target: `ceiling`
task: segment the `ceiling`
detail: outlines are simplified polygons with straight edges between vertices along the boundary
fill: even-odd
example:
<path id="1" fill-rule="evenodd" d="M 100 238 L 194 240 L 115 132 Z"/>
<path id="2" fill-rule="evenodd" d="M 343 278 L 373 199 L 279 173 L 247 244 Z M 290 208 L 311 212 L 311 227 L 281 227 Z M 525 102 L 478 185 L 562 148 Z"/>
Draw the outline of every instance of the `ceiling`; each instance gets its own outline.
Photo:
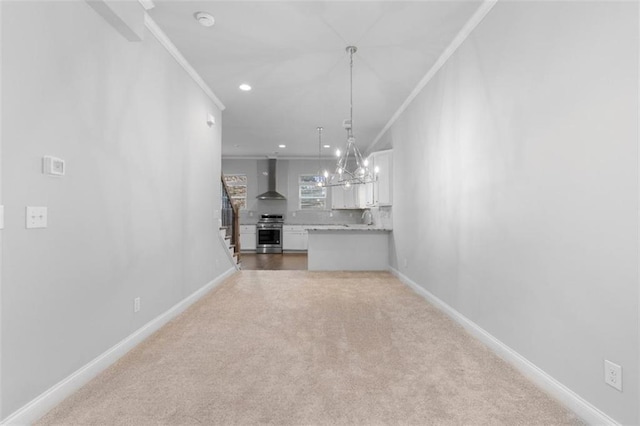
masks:
<path id="1" fill-rule="evenodd" d="M 321 149 L 324 157 L 345 145 L 346 135 L 341 122 L 349 117 L 349 56 L 345 49 L 349 45 L 355 45 L 353 85 L 353 128 L 358 146 L 364 151 L 376 140 L 387 123 L 481 4 L 481 0 L 465 1 L 175 1 L 157 1 L 149 13 L 225 106 L 222 122 L 222 157 L 317 157 L 319 149 L 317 126 L 323 126 L 323 144 L 331 145 L 330 149 Z M 215 17 L 215 26 L 206 28 L 198 24 L 193 15 L 199 11 L 207 11 Z M 250 92 L 239 91 L 238 86 L 245 82 L 253 86 Z"/>

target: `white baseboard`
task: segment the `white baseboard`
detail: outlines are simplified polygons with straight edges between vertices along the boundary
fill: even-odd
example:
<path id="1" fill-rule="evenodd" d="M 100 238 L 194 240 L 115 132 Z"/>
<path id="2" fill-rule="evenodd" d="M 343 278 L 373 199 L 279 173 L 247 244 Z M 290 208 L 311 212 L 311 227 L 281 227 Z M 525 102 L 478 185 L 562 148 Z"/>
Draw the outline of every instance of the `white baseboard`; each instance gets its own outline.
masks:
<path id="1" fill-rule="evenodd" d="M 44 415 L 58 404 L 83 386 L 160 328 L 177 316 L 236 271 L 235 267 L 228 270 L 163 313 L 143 326 L 108 350 L 22 407 L 2 421 L 0 425 L 30 425 Z"/>
<path id="2" fill-rule="evenodd" d="M 416 292 L 467 330 L 472 335 L 483 343 L 504 360 L 509 363 L 531 380 L 539 387 L 551 395 L 566 407 L 574 412 L 590 425 L 620 425 L 616 421 L 585 400 L 521 355 L 466 317 L 393 267 L 389 267 L 389 271 L 402 282 L 410 287 Z"/>

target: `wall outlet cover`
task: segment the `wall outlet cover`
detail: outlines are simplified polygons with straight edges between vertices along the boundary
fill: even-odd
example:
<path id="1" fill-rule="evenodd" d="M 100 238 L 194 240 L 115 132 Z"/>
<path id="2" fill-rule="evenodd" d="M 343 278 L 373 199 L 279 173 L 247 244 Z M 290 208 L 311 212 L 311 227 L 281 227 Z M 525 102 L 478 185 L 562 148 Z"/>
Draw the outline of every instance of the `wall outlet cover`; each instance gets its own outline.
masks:
<path id="1" fill-rule="evenodd" d="M 621 366 L 607 360 L 604 360 L 604 379 L 607 384 L 622 392 L 622 371 Z"/>

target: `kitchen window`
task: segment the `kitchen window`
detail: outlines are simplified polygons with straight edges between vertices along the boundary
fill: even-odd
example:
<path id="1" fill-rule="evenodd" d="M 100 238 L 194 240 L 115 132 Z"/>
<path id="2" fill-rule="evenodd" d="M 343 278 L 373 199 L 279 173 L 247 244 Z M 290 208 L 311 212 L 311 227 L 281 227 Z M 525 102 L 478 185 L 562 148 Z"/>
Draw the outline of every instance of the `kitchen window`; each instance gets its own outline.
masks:
<path id="1" fill-rule="evenodd" d="M 302 210 L 316 209 L 317 210 L 326 208 L 326 187 L 317 186 L 319 177 L 316 175 L 299 175 L 299 209 Z"/>
<path id="2" fill-rule="evenodd" d="M 231 199 L 234 204 L 238 204 L 240 209 L 246 209 L 247 203 L 247 176 L 244 174 L 231 174 L 229 175 L 224 175 L 224 180 L 227 186 L 229 193 Z"/>

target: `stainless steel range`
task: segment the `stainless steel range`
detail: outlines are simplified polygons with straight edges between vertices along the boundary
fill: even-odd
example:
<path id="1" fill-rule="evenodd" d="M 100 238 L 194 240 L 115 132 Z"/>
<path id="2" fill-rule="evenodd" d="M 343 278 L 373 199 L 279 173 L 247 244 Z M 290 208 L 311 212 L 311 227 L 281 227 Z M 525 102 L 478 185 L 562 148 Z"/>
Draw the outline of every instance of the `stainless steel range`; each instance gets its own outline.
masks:
<path id="1" fill-rule="evenodd" d="M 283 231 L 284 215 L 262 214 L 261 217 L 256 226 L 256 253 L 283 253 L 283 248 L 282 241 Z"/>

